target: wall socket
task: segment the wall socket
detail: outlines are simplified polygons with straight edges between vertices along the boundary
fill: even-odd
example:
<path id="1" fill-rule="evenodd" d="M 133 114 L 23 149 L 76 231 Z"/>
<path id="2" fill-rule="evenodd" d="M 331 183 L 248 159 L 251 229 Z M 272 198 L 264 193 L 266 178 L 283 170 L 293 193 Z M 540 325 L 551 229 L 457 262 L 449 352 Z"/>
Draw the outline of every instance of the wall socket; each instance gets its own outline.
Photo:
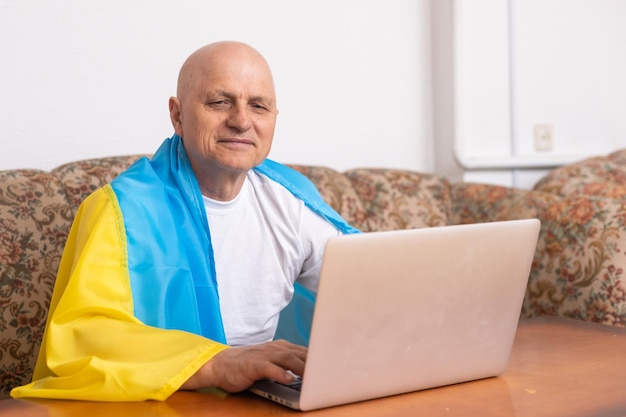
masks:
<path id="1" fill-rule="evenodd" d="M 553 149 L 554 145 L 554 140 L 553 129 L 552 125 L 548 124 L 535 124 L 534 127 L 534 146 L 536 151 L 549 151 Z"/>

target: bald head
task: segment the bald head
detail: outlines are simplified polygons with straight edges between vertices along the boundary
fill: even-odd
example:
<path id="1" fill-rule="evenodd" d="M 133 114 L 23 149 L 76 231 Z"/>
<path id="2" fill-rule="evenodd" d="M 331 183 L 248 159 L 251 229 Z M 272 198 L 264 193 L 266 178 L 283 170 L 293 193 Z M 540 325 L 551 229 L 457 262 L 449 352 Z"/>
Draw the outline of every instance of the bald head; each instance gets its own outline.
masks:
<path id="1" fill-rule="evenodd" d="M 187 59 L 182 66 L 179 74 L 177 88 L 177 95 L 179 99 L 184 100 L 193 91 L 197 88 L 198 83 L 205 82 L 208 77 L 214 72 L 229 66 L 234 66 L 250 70 L 256 72 L 258 76 L 267 78 L 267 82 L 271 85 L 272 93 L 275 97 L 273 78 L 268 64 L 262 55 L 255 49 L 245 43 L 233 41 L 223 41 L 212 43 L 204 46 L 192 53 Z"/>

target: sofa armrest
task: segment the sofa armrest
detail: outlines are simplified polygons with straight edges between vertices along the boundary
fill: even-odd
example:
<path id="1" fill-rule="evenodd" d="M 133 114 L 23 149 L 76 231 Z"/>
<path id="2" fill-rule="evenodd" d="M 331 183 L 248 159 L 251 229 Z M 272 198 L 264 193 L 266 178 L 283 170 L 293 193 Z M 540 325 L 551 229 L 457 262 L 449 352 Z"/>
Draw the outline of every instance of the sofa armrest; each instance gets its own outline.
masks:
<path id="1" fill-rule="evenodd" d="M 11 170 L 0 172 L 0 376 L 0 399 L 8 398 L 11 388 L 30 382 L 41 342 L 54 283 L 63 248 L 69 232 L 72 214 L 62 186 L 55 177 L 46 172 L 34 170 Z"/>
<path id="2" fill-rule="evenodd" d="M 601 196 L 613 198 L 621 198 L 626 197 L 626 151 L 619 151 L 607 156 L 590 158 L 552 170 L 537 182 L 533 188 L 535 190 L 566 196 L 586 195 L 591 196 Z"/>
<path id="3" fill-rule="evenodd" d="M 624 275 L 626 268 L 626 200 L 580 196 L 560 199 L 547 207 L 539 215 L 542 227 L 524 304 L 524 314 L 528 316 L 547 315 L 559 315 L 589 321 L 621 326 L 626 326 L 626 283 Z"/>
<path id="4" fill-rule="evenodd" d="M 455 184 L 452 191 L 453 203 L 453 218 L 458 223 L 467 223 L 517 219 L 535 217 L 541 221 L 542 225 L 532 266 L 522 312 L 524 316 L 556 315 L 607 324 L 622 326 L 626 325 L 626 283 L 624 275 L 626 268 L 626 200 L 584 196 L 564 197 L 547 193 L 481 184 Z"/>

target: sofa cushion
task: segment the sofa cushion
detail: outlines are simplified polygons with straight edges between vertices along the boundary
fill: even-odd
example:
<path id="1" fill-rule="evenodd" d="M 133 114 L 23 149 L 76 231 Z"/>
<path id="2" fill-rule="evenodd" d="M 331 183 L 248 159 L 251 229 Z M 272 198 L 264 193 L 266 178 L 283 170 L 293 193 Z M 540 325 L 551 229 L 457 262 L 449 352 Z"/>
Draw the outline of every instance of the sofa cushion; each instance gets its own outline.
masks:
<path id="1" fill-rule="evenodd" d="M 52 170 L 51 174 L 55 176 L 62 182 L 74 216 L 80 204 L 88 195 L 110 182 L 118 175 L 125 170 L 143 155 L 126 155 L 124 156 L 118 156 L 84 160 L 64 164 Z"/>
<path id="2" fill-rule="evenodd" d="M 363 231 L 378 231 L 441 226 L 449 224 L 450 203 L 450 184 L 447 179 L 433 174 L 419 173 L 406 170 L 382 169 L 353 169 L 343 173 L 350 181 L 353 188 L 362 202 L 365 211 L 364 222 L 367 226 Z"/>
<path id="3" fill-rule="evenodd" d="M 288 165 L 298 171 L 310 179 L 320 192 L 324 200 L 350 224 L 360 230 L 365 231 L 369 230 L 366 214 L 361 200 L 352 187 L 350 182 L 346 176 L 330 168 L 318 166 Z"/>
<path id="4" fill-rule="evenodd" d="M 73 215 L 66 199 L 63 187 L 55 177 L 45 172 L 34 170 L 13 170 L 0 173 L 0 398 L 6 398 L 12 387 L 30 382 L 44 329 L 54 281 Z"/>
<path id="5" fill-rule="evenodd" d="M 450 216 L 451 224 L 462 224 L 533 218 L 537 218 L 542 211 L 549 205 L 561 198 L 552 194 L 507 187 L 496 185 L 473 183 L 457 183 L 452 186 L 451 192 L 452 206 Z"/>

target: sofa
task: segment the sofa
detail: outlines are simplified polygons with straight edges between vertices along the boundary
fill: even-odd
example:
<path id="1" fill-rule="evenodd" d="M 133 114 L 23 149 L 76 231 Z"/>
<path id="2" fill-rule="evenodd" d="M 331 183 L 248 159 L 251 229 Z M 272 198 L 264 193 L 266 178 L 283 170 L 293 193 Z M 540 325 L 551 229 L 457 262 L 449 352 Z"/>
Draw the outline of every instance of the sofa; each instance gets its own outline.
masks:
<path id="1" fill-rule="evenodd" d="M 450 225 L 537 217 L 542 225 L 521 314 L 525 317 L 555 315 L 618 326 L 626 325 L 626 288 L 622 278 L 626 265 L 626 149 L 604 156 L 588 159 L 551 171 L 530 190 L 475 183 L 453 183 L 440 175 L 393 169 L 355 169 L 343 172 L 320 166 L 291 165 L 312 180 L 326 201 L 354 226 L 365 232 Z M 7 398 L 11 388 L 30 381 L 43 333 L 56 273 L 73 218 L 82 199 L 111 180 L 142 155 L 108 157 L 72 162 L 48 171 L 25 169 L 0 171 L 0 398 Z"/>

